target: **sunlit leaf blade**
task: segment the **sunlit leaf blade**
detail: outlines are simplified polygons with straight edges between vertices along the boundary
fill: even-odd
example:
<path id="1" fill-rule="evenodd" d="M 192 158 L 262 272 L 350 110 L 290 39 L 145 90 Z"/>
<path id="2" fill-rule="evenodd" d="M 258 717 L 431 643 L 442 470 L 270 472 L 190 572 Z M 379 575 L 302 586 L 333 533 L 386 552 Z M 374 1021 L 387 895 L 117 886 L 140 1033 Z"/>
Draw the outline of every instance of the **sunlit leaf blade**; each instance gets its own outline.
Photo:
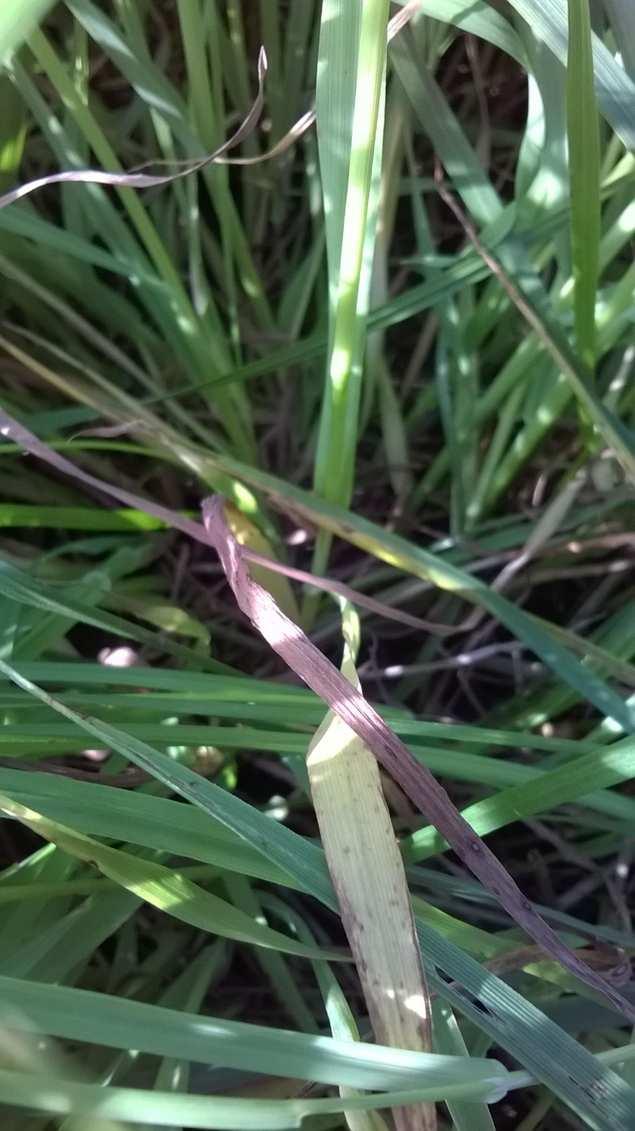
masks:
<path id="1" fill-rule="evenodd" d="M 298 943 L 263 925 L 226 901 L 192 883 L 181 874 L 152 861 L 143 859 L 104 845 L 45 818 L 36 812 L 0 796 L 0 808 L 73 856 L 97 866 L 102 874 L 159 909 L 197 928 L 239 941 L 260 945 L 306 957 L 317 957 L 319 953 Z M 324 957 L 336 958 L 344 956 L 326 953 Z"/>
<path id="2" fill-rule="evenodd" d="M 315 460 L 314 485 L 318 494 L 346 505 L 351 497 L 361 391 L 366 317 L 376 232 L 376 206 L 381 162 L 385 93 L 386 39 L 388 12 L 387 0 L 371 0 L 365 3 L 329 0 L 322 7 L 317 99 L 317 124 L 325 208 L 331 315 L 327 369 Z M 314 556 L 315 572 L 322 572 L 327 557 L 329 540 L 321 535 Z M 356 59 L 356 71 L 351 69 L 351 58 Z"/>
<path id="3" fill-rule="evenodd" d="M 53 4 L 53 0 L 20 0 L 20 3 L 11 3 L 4 5 L 0 14 L 0 63 L 2 63 L 11 52 L 19 48 L 24 41 Z"/>
<path id="4" fill-rule="evenodd" d="M 402 1088 L 424 1084 L 426 1077 L 440 1089 L 457 1081 L 457 1069 L 465 1070 L 461 1083 L 471 1085 L 481 1098 L 504 1095 L 507 1072 L 498 1061 L 470 1058 L 466 1064 L 464 1059 L 314 1036 L 243 1023 L 212 1016 L 200 1016 L 88 991 L 59 986 L 42 986 L 0 976 L 3 1008 L 15 1014 L 15 1025 L 36 1024 L 41 1031 L 75 1040 L 123 1048 L 131 1047 L 160 1056 L 183 1056 L 195 1062 L 213 1063 L 287 1076 L 291 1075 L 337 1085 L 344 1083 L 353 1087 Z"/>
<path id="5" fill-rule="evenodd" d="M 598 38 L 593 36 L 593 59 L 598 102 L 601 110 L 627 148 L 635 149 L 635 84 Z M 510 0 L 511 5 L 545 42 L 551 51 L 565 64 L 567 52 L 567 18 L 564 0 Z"/>

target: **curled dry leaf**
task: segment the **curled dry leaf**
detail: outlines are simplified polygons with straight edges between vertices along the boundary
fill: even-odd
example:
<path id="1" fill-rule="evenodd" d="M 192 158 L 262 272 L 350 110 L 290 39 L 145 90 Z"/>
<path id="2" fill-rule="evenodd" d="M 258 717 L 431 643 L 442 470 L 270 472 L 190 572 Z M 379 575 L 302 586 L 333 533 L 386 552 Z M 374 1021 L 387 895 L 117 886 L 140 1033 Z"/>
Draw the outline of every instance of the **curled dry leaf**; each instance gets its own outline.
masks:
<path id="1" fill-rule="evenodd" d="M 191 160 L 167 162 L 176 172 L 160 174 L 144 172 L 143 168 L 156 167 L 167 164 L 160 160 L 147 163 L 135 169 L 123 172 L 112 172 L 101 169 L 74 169 L 41 177 L 19 186 L 0 196 L 0 209 L 8 206 L 20 199 L 45 186 L 60 183 L 94 183 L 121 188 L 141 189 L 166 185 L 174 181 L 200 171 L 215 163 L 222 163 L 227 152 L 241 142 L 255 127 L 261 115 L 264 102 L 264 82 L 267 70 L 266 52 L 261 47 L 258 59 L 258 89 L 253 104 L 238 128 L 230 138 L 210 154 Z"/>
<path id="2" fill-rule="evenodd" d="M 17 186 L 0 196 L 0 210 L 42 188 L 53 184 L 90 183 L 121 188 L 142 189 L 167 185 L 179 179 L 201 171 L 213 164 L 236 165 L 253 165 L 279 157 L 291 147 L 315 122 L 315 108 L 307 110 L 271 149 L 254 157 L 229 157 L 228 153 L 247 137 L 258 124 L 264 104 L 264 86 L 267 69 L 266 49 L 260 47 L 257 66 L 258 88 L 252 106 L 234 134 L 214 151 L 202 157 L 180 161 L 157 159 L 130 170 L 115 172 L 95 168 L 75 169 L 46 175 Z M 409 0 L 389 22 L 387 39 L 392 40 L 414 15 L 421 0 Z M 160 174 L 143 170 L 168 166 L 175 172 Z"/>

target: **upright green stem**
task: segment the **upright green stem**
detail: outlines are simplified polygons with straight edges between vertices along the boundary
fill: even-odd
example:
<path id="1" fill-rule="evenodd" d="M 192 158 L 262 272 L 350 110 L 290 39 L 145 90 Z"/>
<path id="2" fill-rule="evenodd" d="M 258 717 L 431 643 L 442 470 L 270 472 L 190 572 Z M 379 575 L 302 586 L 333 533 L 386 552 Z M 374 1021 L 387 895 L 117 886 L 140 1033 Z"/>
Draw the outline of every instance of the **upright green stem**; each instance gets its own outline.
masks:
<path id="1" fill-rule="evenodd" d="M 571 209 L 571 238 L 574 286 L 574 305 L 576 340 L 580 358 L 592 373 L 596 357 L 595 305 L 599 271 L 600 216 L 600 150 L 599 123 L 594 84 L 590 14 L 588 0 L 568 0 L 568 23 L 569 37 L 567 67 L 567 124 Z"/>
<path id="2" fill-rule="evenodd" d="M 325 391 L 320 422 L 314 480 L 316 490 L 330 501 L 347 505 L 351 498 L 357 433 L 357 424 L 361 382 L 361 362 L 365 339 L 365 319 L 359 307 L 365 307 L 367 288 L 361 293 L 360 284 L 364 264 L 372 261 L 375 239 L 374 225 L 368 224 L 373 168 L 385 81 L 386 37 L 388 14 L 388 0 L 368 0 L 361 6 L 352 125 L 342 232 L 342 243 L 330 349 L 328 359 Z M 314 557 L 314 568 L 320 573 L 328 560 L 330 537 L 322 534 L 317 540 Z"/>

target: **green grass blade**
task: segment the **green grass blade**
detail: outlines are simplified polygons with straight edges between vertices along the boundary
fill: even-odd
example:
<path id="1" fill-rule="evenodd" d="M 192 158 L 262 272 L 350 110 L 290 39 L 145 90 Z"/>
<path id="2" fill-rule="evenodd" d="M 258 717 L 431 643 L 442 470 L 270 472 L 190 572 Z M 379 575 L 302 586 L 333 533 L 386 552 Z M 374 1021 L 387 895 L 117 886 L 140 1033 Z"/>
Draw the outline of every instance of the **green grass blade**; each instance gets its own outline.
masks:
<path id="1" fill-rule="evenodd" d="M 600 137 L 594 87 L 593 62 L 591 48 L 591 24 L 588 0 L 568 0 L 569 26 L 569 42 L 567 66 L 567 105 L 571 206 L 571 233 L 574 288 L 574 307 L 577 345 L 580 357 L 590 371 L 594 370 L 596 355 L 595 308 L 599 264 L 600 222 Z"/>
<path id="2" fill-rule="evenodd" d="M 628 149 L 635 149 L 635 84 L 594 33 L 592 41 L 594 70 L 598 102 L 601 111 Z M 512 7 L 526 20 L 528 24 L 562 63 L 566 65 L 568 38 L 566 8 L 563 0 L 509 0 Z"/>
<path id="3" fill-rule="evenodd" d="M 324 204 L 327 215 L 327 247 L 332 305 L 332 324 L 326 382 L 319 429 L 314 478 L 315 490 L 329 499 L 348 503 L 352 490 L 361 385 L 361 368 L 365 339 L 365 318 L 375 237 L 375 219 L 370 207 L 373 178 L 378 182 L 382 143 L 388 3 L 384 0 L 371 0 L 363 5 L 332 0 L 323 7 L 320 69 L 318 73 L 318 137 L 327 135 L 330 148 L 350 131 L 345 195 L 342 191 L 344 167 L 341 155 L 321 155 Z M 321 572 L 328 553 L 328 540 L 322 535 L 314 557 L 314 570 Z M 353 98 L 349 101 L 333 101 L 333 94 L 320 95 L 320 88 L 337 89 L 338 80 Z M 354 92 L 348 80 L 351 55 L 357 59 Z M 357 35 L 354 14 L 357 10 L 359 22 Z"/>
<path id="4" fill-rule="evenodd" d="M 158 646 L 160 650 L 176 655 L 202 666 L 216 668 L 214 661 L 204 659 L 198 652 L 158 635 L 114 614 L 94 608 L 88 601 L 74 600 L 66 586 L 55 587 L 39 581 L 12 567 L 6 562 L 0 562 L 0 593 L 18 603 L 67 617 L 72 621 L 78 621 L 151 646 Z"/>
<path id="5" fill-rule="evenodd" d="M 511 24 L 500 12 L 493 8 L 484 0 L 471 0 L 468 7 L 464 0 L 425 0 L 425 6 L 422 10 L 426 18 L 437 20 L 453 25 L 496 46 L 523 65 L 525 64 L 525 51 L 521 40 Z M 403 6 L 408 0 L 397 0 Z"/>
<path id="6" fill-rule="evenodd" d="M 93 836 L 133 843 L 152 850 L 190 859 L 283 886 L 295 886 L 291 876 L 269 861 L 265 852 L 257 850 L 209 813 L 168 799 L 91 783 L 62 779 L 56 775 L 24 772 L 0 768 L 0 789 L 28 807 L 36 809 L 58 823 L 67 824 L 76 830 Z"/>
<path id="7" fill-rule="evenodd" d="M 437 1001 L 433 1005 L 433 1016 L 435 1044 L 439 1051 L 461 1055 L 469 1055 L 458 1024 L 450 1007 Z M 466 1104 L 451 1100 L 447 1106 L 453 1121 L 454 1131 L 495 1131 L 492 1117 L 486 1105 Z"/>
<path id="8" fill-rule="evenodd" d="M 207 1064 L 212 1063 L 288 1077 L 316 1080 L 328 1084 L 378 1088 L 422 1086 L 427 1076 L 440 1090 L 455 1083 L 461 1072 L 463 1084 L 471 1082 L 476 1092 L 495 1095 L 504 1090 L 507 1072 L 497 1061 L 428 1054 L 250 1025 L 221 1018 L 200 1016 L 88 991 L 58 986 L 41 986 L 0 976 L 3 1005 L 16 1012 L 16 1025 L 22 1016 L 43 1031 L 75 1040 L 123 1048 L 133 1047 L 155 1055 L 184 1057 Z"/>
<path id="9" fill-rule="evenodd" d="M 28 978 L 34 982 L 50 983 L 63 982 L 85 966 L 96 949 L 101 946 L 128 922 L 137 910 L 140 901 L 127 891 L 107 891 L 96 898 L 91 895 L 68 912 L 54 898 L 40 897 L 40 902 L 31 904 L 38 913 L 35 920 L 38 928 L 1 963 L 3 975 Z M 47 904 L 55 910 L 55 918 L 45 925 L 42 913 Z"/>
<path id="10" fill-rule="evenodd" d="M 53 3 L 53 0 L 20 0 L 20 3 L 11 3 L 4 5 L 0 17 L 0 62 L 4 62 L 10 54 L 21 46 L 44 16 Z"/>
<path id="11" fill-rule="evenodd" d="M 258 162 L 220 167 L 139 194 L 91 183 L 50 187 L 0 211 L 0 265 L 10 292 L 2 338 L 0 554 L 0 772 L 7 866 L 0 870 L 0 995 L 47 1008 L 53 1036 L 22 1016 L 0 1086 L 9 1122 L 116 1131 L 125 1126 L 317 1126 L 386 1131 L 377 1103 L 425 1102 L 429 1076 L 382 1080 L 351 966 L 325 963 L 344 927 L 313 812 L 305 756 L 325 713 L 320 698 L 293 684 L 230 604 L 197 514 L 211 487 L 240 507 L 246 537 L 265 536 L 264 554 L 306 566 L 312 550 L 358 594 L 364 649 L 361 671 L 403 756 L 449 783 L 469 821 L 499 848 L 525 895 L 558 939 L 615 986 L 608 948 L 633 949 L 633 933 L 619 927 L 625 891 L 617 868 L 607 902 L 601 877 L 617 863 L 634 822 L 635 604 L 629 582 L 635 456 L 632 324 L 635 155 L 635 69 L 630 0 L 398 0 L 390 6 L 402 28 L 387 47 L 375 40 L 379 104 L 360 58 L 363 23 L 387 1 L 175 0 L 168 20 L 148 2 L 71 0 L 46 9 L 4 58 L 9 99 L 0 132 L 0 178 L 26 182 L 55 169 L 122 168 L 201 155 L 232 134 L 252 106 L 259 43 L 269 49 L 262 118 L 231 156 Z M 510 1068 L 517 1121 L 554 1118 L 615 1131 L 635 1127 L 634 1072 L 619 1048 L 621 1016 L 595 1003 L 591 991 L 521 938 L 494 895 L 471 880 L 450 876 L 439 858 L 405 871 L 442 1049 L 455 1057 L 439 1120 L 489 1131 L 497 1119 L 469 1063 L 497 1052 Z M 327 373 L 341 303 L 341 254 L 360 231 L 363 246 L 354 312 L 353 356 L 338 434 Z M 419 827 L 407 801 L 385 777 L 394 851 L 421 860 L 447 851 L 435 830 Z M 298 592 L 321 659 L 338 647 L 339 619 L 301 572 L 284 600 L 296 625 Z M 349 208 L 357 96 L 366 77 L 365 127 L 376 114 L 365 222 Z M 315 103 L 319 124 L 269 158 L 270 146 Z M 540 877 L 525 859 L 535 814 L 545 849 Z M 31 851 L 38 821 L 59 842 Z M 285 951 L 287 940 L 313 948 L 307 961 Z M 600 154 L 583 142 L 590 124 L 600 137 Z M 563 902 L 550 908 L 542 871 Z M 363 1086 L 362 1110 L 341 1108 Z M 308 1035 L 289 1079 L 291 1048 Z M 233 937 L 208 947 L 215 926 Z M 107 1041 L 115 1008 L 120 1043 Z M 68 1029 L 80 1012 L 92 1029 Z M 225 1018 L 258 1026 L 226 1030 Z M 13 4 L 32 16 L 40 1 Z M 302 1080 L 328 1092 L 305 1096 Z"/>
<path id="12" fill-rule="evenodd" d="M 599 786 L 610 786 L 628 780 L 635 775 L 635 743 L 629 739 L 609 748 L 600 749 L 596 754 L 586 755 L 557 769 L 548 771 L 531 783 L 515 787 L 473 805 L 463 811 L 463 815 L 481 836 L 504 824 L 512 822 L 586 795 Z M 428 827 L 412 834 L 402 845 L 408 860 L 419 860 L 438 851 L 443 842 L 434 829 Z"/>
<path id="13" fill-rule="evenodd" d="M 618 47 L 625 67 L 630 77 L 635 79 L 635 10 L 629 0 L 605 0 L 605 4 Z"/>
<path id="14" fill-rule="evenodd" d="M 168 1125 L 172 1127 L 176 1121 L 187 1127 L 223 1131 L 299 1131 L 310 1116 L 328 1119 L 332 1114 L 369 1112 L 396 1104 L 414 1104 L 439 1098 L 439 1088 L 421 1086 L 412 1090 L 366 1096 L 349 1096 L 345 1099 L 249 1100 L 198 1095 L 177 1096 L 170 1092 L 114 1087 L 107 1088 L 60 1079 L 51 1087 L 51 1074 L 41 1075 L 1 1070 L 0 1086 L 9 1103 L 20 1108 L 34 1109 L 52 1116 L 72 1113 L 74 1127 L 78 1126 L 77 1120 L 85 1116 L 90 1118 L 92 1131 L 117 1131 L 111 1122 L 95 1124 L 95 1112 L 138 1125 L 151 1122 L 153 1127 Z M 457 1084 L 446 1086 L 445 1090 L 458 1099 L 483 1098 L 492 1094 L 491 1085 Z"/>
<path id="15" fill-rule="evenodd" d="M 501 203 L 483 168 L 442 91 L 417 51 L 414 38 L 402 34 L 392 43 L 390 55 L 398 77 L 414 109 L 417 119 L 428 134 L 436 152 L 443 163 L 456 189 L 479 224 L 486 225 L 494 222 L 501 213 Z"/>
<path id="16" fill-rule="evenodd" d="M 263 925 L 250 915 L 215 895 L 197 886 L 180 873 L 156 863 L 107 846 L 48 819 L 6 797 L 0 797 L 0 808 L 73 856 L 88 863 L 94 863 L 102 874 L 153 906 L 200 930 L 214 933 L 224 937 L 305 957 L 343 958 L 335 952 L 321 954 Z"/>

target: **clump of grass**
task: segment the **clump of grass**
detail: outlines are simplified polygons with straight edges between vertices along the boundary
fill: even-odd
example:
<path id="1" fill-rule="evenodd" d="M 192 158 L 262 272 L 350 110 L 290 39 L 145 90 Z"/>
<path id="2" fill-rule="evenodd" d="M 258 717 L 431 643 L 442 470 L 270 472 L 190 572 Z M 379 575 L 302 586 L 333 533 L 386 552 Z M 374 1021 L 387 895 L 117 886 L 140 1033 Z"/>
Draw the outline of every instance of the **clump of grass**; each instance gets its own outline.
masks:
<path id="1" fill-rule="evenodd" d="M 0 330 L 2 411 L 40 439 L 29 455 L 4 432 L 0 494 L 2 921 L 0 945 L 3 1038 L 0 1093 L 10 1126 L 318 1127 L 378 1131 L 394 1118 L 399 1127 L 632 1128 L 635 1109 L 628 1022 L 524 935 L 387 775 L 380 780 L 401 853 L 373 857 L 368 888 L 335 845 L 357 822 L 369 844 L 387 812 L 328 796 L 315 753 L 349 757 L 346 735 L 238 613 L 213 550 L 186 533 L 210 489 L 226 495 L 233 533 L 251 552 L 331 579 L 377 602 L 345 613 L 322 590 L 252 567 L 287 614 L 360 686 L 419 762 L 433 772 L 563 942 L 628 999 L 634 756 L 632 536 L 634 454 L 632 368 L 635 88 L 628 7 L 611 1 L 591 24 L 588 1 L 512 0 L 506 5 L 333 0 L 297 3 L 24 3 L 1 17 L 0 191 L 58 170 L 194 160 L 217 148 L 245 118 L 254 99 L 259 47 L 268 54 L 264 115 L 236 152 L 247 164 L 216 164 L 159 188 L 62 183 L 0 209 L 0 263 L 6 281 Z M 415 929 L 404 950 L 424 1027 L 376 1006 L 383 992 L 399 1002 L 389 918 L 373 922 L 373 893 L 384 885 L 407 896 Z M 317 124 L 292 139 L 288 131 L 315 103 Z M 121 507 L 81 474 L 128 494 Z M 63 455 L 80 473 L 67 475 L 46 453 Z M 140 506 L 145 498 L 162 505 L 168 522 Z M 346 760 L 336 763 L 338 790 L 347 789 Z"/>

